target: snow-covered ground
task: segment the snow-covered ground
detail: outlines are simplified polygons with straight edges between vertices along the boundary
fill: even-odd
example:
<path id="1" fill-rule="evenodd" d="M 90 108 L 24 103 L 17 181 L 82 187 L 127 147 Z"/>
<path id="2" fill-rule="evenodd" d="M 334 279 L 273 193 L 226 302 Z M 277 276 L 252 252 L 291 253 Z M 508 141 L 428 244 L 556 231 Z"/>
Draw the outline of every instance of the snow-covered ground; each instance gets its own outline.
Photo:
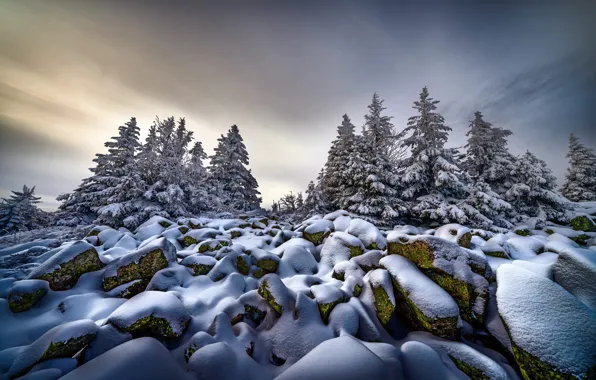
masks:
<path id="1" fill-rule="evenodd" d="M 502 234 L 451 224 L 434 229 L 399 225 L 389 232 L 339 210 L 294 225 L 265 216 L 230 219 L 203 218 L 170 220 L 155 216 L 133 231 L 102 226 L 71 229 L 64 227 L 41 230 L 0 242 L 0 378 L 57 379 L 153 379 L 157 378 L 220 379 L 509 379 L 588 378 L 596 372 L 596 231 L 578 231 L 579 221 L 573 227 L 547 224 L 540 228 L 521 226 Z M 596 204 L 577 205 L 577 214 L 594 220 Z"/>

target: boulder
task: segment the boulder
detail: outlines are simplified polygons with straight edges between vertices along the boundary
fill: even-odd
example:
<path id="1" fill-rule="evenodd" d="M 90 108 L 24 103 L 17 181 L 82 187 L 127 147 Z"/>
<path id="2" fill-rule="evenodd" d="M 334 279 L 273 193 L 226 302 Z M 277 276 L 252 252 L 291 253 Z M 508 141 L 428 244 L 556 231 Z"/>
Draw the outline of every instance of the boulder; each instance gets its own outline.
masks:
<path id="1" fill-rule="evenodd" d="M 19 281 L 15 281 L 8 293 L 7 300 L 9 309 L 14 313 L 22 312 L 30 309 L 46 295 L 49 287 L 47 281 L 39 280 L 23 280 Z"/>

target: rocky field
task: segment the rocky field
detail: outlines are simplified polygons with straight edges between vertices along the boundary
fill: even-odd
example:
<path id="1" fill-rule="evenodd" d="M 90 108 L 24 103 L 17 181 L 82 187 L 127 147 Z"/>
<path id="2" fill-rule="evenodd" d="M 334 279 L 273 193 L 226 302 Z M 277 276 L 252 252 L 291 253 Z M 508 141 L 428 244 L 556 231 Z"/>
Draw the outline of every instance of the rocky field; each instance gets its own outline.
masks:
<path id="1" fill-rule="evenodd" d="M 2 378 L 55 379 L 275 379 L 584 379 L 596 377 L 596 229 L 591 210 L 585 210 L 567 226 L 531 221 L 503 234 L 452 224 L 426 229 L 405 225 L 386 231 L 341 210 L 294 225 L 269 216 L 210 219 L 205 218 L 172 220 L 154 217 L 134 231 L 95 225 L 83 239 L 65 241 L 57 235 L 0 249 L 0 369 Z"/>

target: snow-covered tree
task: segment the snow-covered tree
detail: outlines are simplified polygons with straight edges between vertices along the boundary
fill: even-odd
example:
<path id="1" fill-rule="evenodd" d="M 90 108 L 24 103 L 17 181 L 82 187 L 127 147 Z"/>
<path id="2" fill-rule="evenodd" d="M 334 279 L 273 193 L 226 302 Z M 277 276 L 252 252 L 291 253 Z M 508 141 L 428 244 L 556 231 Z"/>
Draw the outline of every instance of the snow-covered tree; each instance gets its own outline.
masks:
<path id="1" fill-rule="evenodd" d="M 221 198 L 223 205 L 233 210 L 245 211 L 257 209 L 261 203 L 260 192 L 257 190 L 258 184 L 251 171 L 247 167 L 249 163 L 248 153 L 237 126 L 233 125 L 225 136 L 223 134 L 218 140 L 218 145 L 215 149 L 215 153 L 211 158 L 209 170 L 215 182 Z"/>
<path id="2" fill-rule="evenodd" d="M 569 166 L 566 173 L 565 182 L 562 188 L 563 195 L 572 201 L 592 201 L 596 200 L 596 155 L 594 151 L 584 146 L 572 132 L 569 137 L 569 151 L 566 157 L 569 158 Z"/>
<path id="3" fill-rule="evenodd" d="M 102 215 L 101 221 L 108 221 L 114 225 L 119 225 L 129 215 L 137 211 L 130 201 L 142 193 L 144 185 L 136 166 L 135 157 L 136 152 L 139 148 L 139 128 L 134 117 L 130 121 L 119 127 L 119 134 L 104 144 L 108 151 L 107 153 L 97 154 L 94 160 L 96 166 L 90 169 L 93 175 L 83 180 L 80 186 L 71 193 L 62 195 L 57 198 L 63 202 L 59 208 L 60 210 L 85 216 L 93 216 Z"/>
<path id="4" fill-rule="evenodd" d="M 504 198 L 513 206 L 515 213 L 514 221 L 522 221 L 528 217 L 536 217 L 543 220 L 549 220 L 566 221 L 568 218 L 567 211 L 569 207 L 568 201 L 562 196 L 555 191 L 556 185 L 556 179 L 544 161 L 538 158 L 528 150 L 525 154 L 519 156 L 515 159 L 511 173 L 513 183 L 505 193 Z"/>
<path id="5" fill-rule="evenodd" d="M 375 92 L 371 103 L 368 107 L 369 111 L 365 116 L 362 136 L 356 143 L 355 149 L 363 153 L 354 159 L 361 162 L 354 162 L 359 172 L 357 176 L 359 181 L 355 183 L 353 194 L 349 194 L 348 209 L 364 218 L 374 222 L 389 222 L 398 217 L 405 209 L 398 197 L 397 186 L 399 181 L 394 172 L 395 169 L 389 158 L 390 147 L 393 143 L 394 127 L 389 116 L 381 114 L 387 108 L 383 106 L 383 101 Z"/>
<path id="6" fill-rule="evenodd" d="M 22 191 L 13 191 L 9 198 L 3 198 L 0 202 L 0 235 L 43 227 L 47 221 L 45 213 L 36 206 L 40 202 L 41 198 L 34 195 L 35 187 L 29 188 L 24 184 Z"/>
<path id="7" fill-rule="evenodd" d="M 316 214 L 323 214 L 329 211 L 328 203 L 324 189 L 324 184 L 325 172 L 322 168 L 317 177 L 317 181 L 316 185 L 313 181 L 310 181 L 305 192 L 306 196 L 303 206 L 304 214 L 308 216 Z"/>
<path id="8" fill-rule="evenodd" d="M 346 189 L 353 179 L 348 177 L 349 173 L 350 157 L 355 148 L 355 136 L 354 132 L 355 128 L 347 114 L 343 114 L 342 124 L 337 127 L 337 137 L 332 143 L 328 153 L 328 157 L 324 169 L 325 176 L 322 185 L 325 189 L 330 204 L 332 208 L 337 209 L 342 207 L 341 203 Z"/>

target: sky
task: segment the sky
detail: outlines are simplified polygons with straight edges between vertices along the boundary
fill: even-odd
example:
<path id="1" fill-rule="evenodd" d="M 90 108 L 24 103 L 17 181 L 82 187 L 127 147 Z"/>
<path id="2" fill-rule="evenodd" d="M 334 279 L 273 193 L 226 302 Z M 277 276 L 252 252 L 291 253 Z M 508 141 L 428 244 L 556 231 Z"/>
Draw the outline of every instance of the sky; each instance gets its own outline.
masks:
<path id="1" fill-rule="evenodd" d="M 421 88 L 426 85 L 452 130 L 449 146 L 464 146 L 472 114 L 479 109 L 490 123 L 513 131 L 509 146 L 514 155 L 530 150 L 547 162 L 561 183 L 565 175 L 568 134 L 573 131 L 585 145 L 596 149 L 596 1 L 489 2 L 456 1 L 282 1 L 32 0 L 0 0 L 0 197 L 25 184 L 35 186 L 46 210 L 57 207 L 56 195 L 73 190 L 89 172 L 95 153 L 104 152 L 103 143 L 117 133 L 117 127 L 135 115 L 144 136 L 155 117 L 185 117 L 189 127 L 211 155 L 220 135 L 237 123 L 248 150 L 252 171 L 259 183 L 265 207 L 288 191 L 303 191 L 325 162 L 328 149 L 345 112 L 359 129 L 374 91 L 382 97 L 398 131 L 405 127 Z"/>

